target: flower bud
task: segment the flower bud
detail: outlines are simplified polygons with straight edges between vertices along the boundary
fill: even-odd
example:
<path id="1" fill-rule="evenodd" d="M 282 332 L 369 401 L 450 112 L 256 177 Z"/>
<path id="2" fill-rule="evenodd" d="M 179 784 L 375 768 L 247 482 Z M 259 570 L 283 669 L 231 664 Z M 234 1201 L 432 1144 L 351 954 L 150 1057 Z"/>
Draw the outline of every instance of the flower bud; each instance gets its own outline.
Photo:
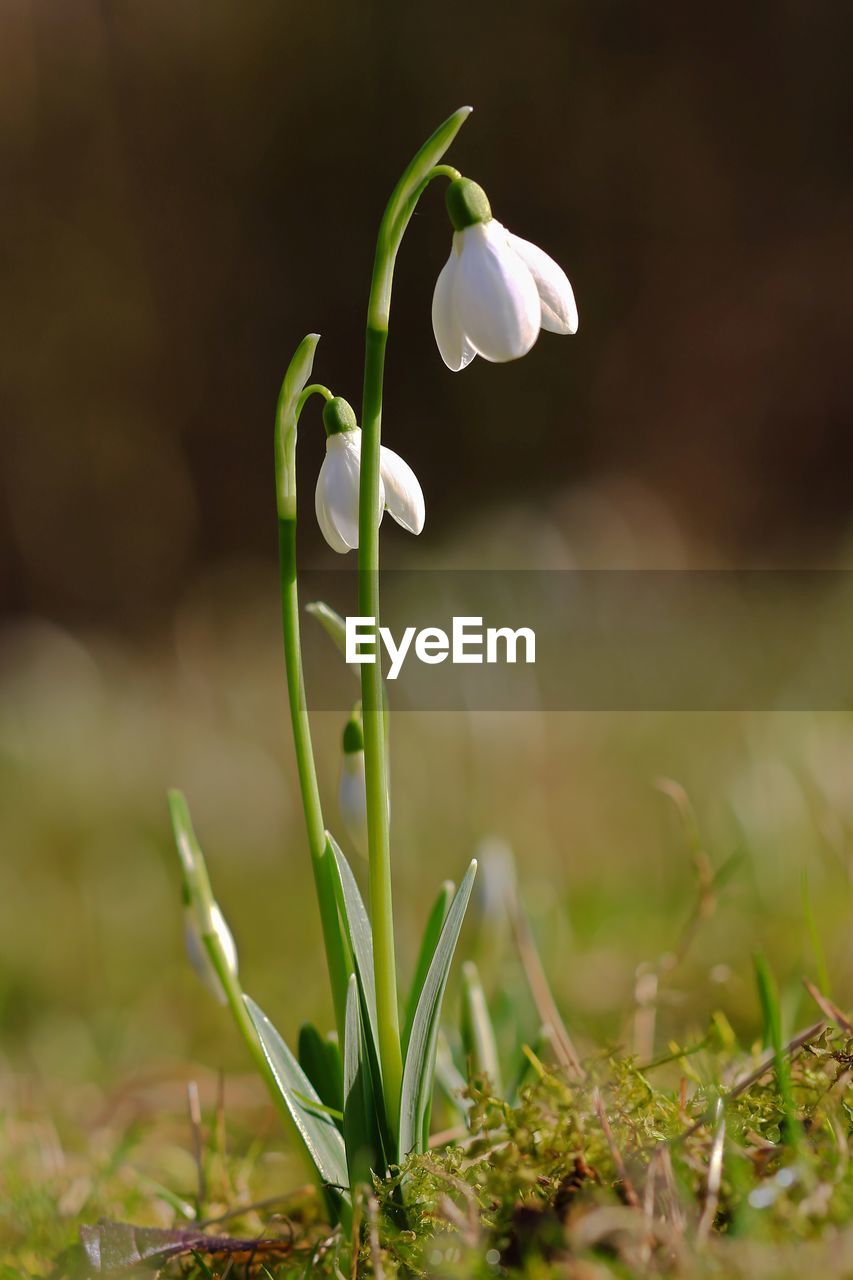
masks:
<path id="1" fill-rule="evenodd" d="M 342 757 L 338 796 L 339 811 L 344 828 L 350 841 L 358 854 L 364 858 L 368 858 L 368 836 L 364 745 L 363 729 L 358 713 L 354 712 L 345 726 L 342 739 Z"/>
<path id="2" fill-rule="evenodd" d="M 184 927 L 185 946 L 190 963 L 202 982 L 220 1004 L 225 1005 L 228 999 L 201 933 L 194 909 L 188 904 L 185 908 Z M 238 970 L 237 950 L 233 937 L 218 905 L 214 903 L 210 910 L 210 922 L 221 949 L 227 970 L 236 978 Z"/>

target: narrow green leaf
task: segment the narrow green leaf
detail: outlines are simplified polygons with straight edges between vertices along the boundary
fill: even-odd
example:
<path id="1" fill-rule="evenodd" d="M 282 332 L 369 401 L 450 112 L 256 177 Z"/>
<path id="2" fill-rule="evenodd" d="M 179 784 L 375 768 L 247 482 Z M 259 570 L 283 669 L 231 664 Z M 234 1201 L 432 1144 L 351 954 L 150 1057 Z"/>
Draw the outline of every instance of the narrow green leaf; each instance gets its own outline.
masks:
<path id="1" fill-rule="evenodd" d="M 333 1120 L 323 1108 L 323 1104 L 313 1085 L 273 1025 L 255 1002 L 244 994 L 245 1005 L 256 1031 L 265 1056 L 286 1106 L 322 1181 L 328 1186 L 345 1192 L 349 1182 L 344 1141 Z"/>
<path id="2" fill-rule="evenodd" d="M 327 830 L 326 834 L 333 856 L 333 868 L 338 906 L 351 947 L 357 968 L 359 980 L 367 1010 L 369 1026 L 374 1043 L 378 1045 L 372 932 L 369 919 L 356 880 L 345 856 L 331 834 Z"/>
<path id="3" fill-rule="evenodd" d="M 357 883 L 347 860 L 334 838 L 327 832 L 327 838 L 333 855 L 332 864 L 335 889 L 339 910 L 353 955 L 362 1009 L 362 1029 L 379 1130 L 378 1139 L 384 1158 L 391 1159 L 394 1148 L 388 1127 L 378 1046 L 378 1021 L 376 1008 L 372 930 Z"/>
<path id="4" fill-rule="evenodd" d="M 337 1043 L 322 1035 L 313 1024 L 305 1023 L 300 1029 L 298 1043 L 298 1058 L 300 1065 L 314 1086 L 317 1093 L 326 1106 L 341 1112 L 343 1105 L 342 1068 L 340 1051 Z"/>
<path id="5" fill-rule="evenodd" d="M 313 1100 L 305 1095 L 299 1093 L 295 1093 L 296 1099 L 307 1106 L 313 1111 L 320 1112 L 328 1115 L 337 1122 L 343 1123 L 343 1111 L 339 1108 L 335 1108 Z"/>
<path id="6" fill-rule="evenodd" d="M 495 1096 L 501 1097 L 503 1092 L 501 1075 L 494 1029 L 477 967 L 473 961 L 466 961 L 462 970 L 462 1006 L 461 1033 L 472 1074 L 487 1077 Z"/>
<path id="7" fill-rule="evenodd" d="M 383 1172 L 380 1155 L 370 1067 L 361 1018 L 358 982 L 354 973 L 350 979 L 347 996 L 343 1069 L 344 1110 L 343 1128 L 352 1193 L 358 1185 L 370 1182 L 371 1171 Z"/>
<path id="8" fill-rule="evenodd" d="M 423 934 L 407 1004 L 402 1041 L 402 1050 L 405 1057 L 411 1033 L 411 1029 L 420 995 L 435 949 L 442 928 L 448 913 L 455 889 L 454 883 L 449 880 L 443 883 L 432 907 Z"/>
<path id="9" fill-rule="evenodd" d="M 420 994 L 405 1058 L 401 1099 L 399 1157 L 403 1159 L 414 1150 L 424 1150 L 432 1099 L 433 1081 L 440 1012 L 452 960 L 476 874 L 477 862 L 473 859 L 452 902 L 442 929 Z"/>

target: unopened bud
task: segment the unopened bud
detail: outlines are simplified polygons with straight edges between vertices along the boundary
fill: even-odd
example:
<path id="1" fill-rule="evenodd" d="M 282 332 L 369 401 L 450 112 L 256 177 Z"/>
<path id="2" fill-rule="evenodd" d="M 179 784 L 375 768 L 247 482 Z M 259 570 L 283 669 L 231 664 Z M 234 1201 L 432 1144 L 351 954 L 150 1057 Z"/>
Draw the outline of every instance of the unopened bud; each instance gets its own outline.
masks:
<path id="1" fill-rule="evenodd" d="M 227 1003 L 227 998 L 218 974 L 201 933 L 195 913 L 191 906 L 186 906 L 185 911 L 184 936 L 187 954 L 193 968 L 204 985 L 222 1006 Z M 218 905 L 214 904 L 210 909 L 210 922 L 219 945 L 227 971 L 236 977 L 238 970 L 237 950 L 233 937 Z"/>

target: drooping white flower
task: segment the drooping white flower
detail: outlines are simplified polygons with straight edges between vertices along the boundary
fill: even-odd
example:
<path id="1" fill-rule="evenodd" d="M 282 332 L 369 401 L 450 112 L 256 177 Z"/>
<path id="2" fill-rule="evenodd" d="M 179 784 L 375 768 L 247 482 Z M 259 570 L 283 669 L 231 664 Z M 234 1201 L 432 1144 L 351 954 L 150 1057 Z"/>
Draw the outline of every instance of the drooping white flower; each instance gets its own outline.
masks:
<path id="1" fill-rule="evenodd" d="M 455 372 L 466 367 L 477 354 L 494 363 L 519 358 L 531 349 L 542 328 L 564 335 L 577 332 L 578 316 L 572 288 L 563 270 L 542 249 L 514 235 L 493 218 L 483 188 L 463 177 L 448 186 L 447 203 L 454 231 L 450 257 L 439 275 L 434 292 L 432 311 L 433 328 L 440 352 L 447 366 Z"/>
<path id="2" fill-rule="evenodd" d="M 227 1003 L 226 995 L 202 937 L 193 907 L 189 905 L 185 907 L 184 924 L 184 935 L 186 951 L 191 965 L 204 985 L 222 1006 Z M 218 905 L 214 903 L 209 913 L 214 932 L 220 943 L 228 971 L 236 977 L 238 970 L 238 961 L 236 945 L 230 930 Z"/>
<path id="3" fill-rule="evenodd" d="M 357 424 L 353 410 L 345 400 L 337 396 L 326 404 L 323 415 L 327 434 L 326 453 L 318 478 L 315 496 L 315 510 L 322 533 L 332 549 L 342 554 L 359 546 L 359 493 L 362 433 Z M 424 527 L 425 505 L 422 489 L 413 471 L 397 453 L 384 446 L 380 446 L 379 521 L 387 509 L 396 522 L 413 534 L 419 534 Z"/>
<path id="4" fill-rule="evenodd" d="M 353 714 L 344 729 L 342 743 L 342 758 L 338 792 L 338 806 L 343 826 L 356 852 L 364 858 L 368 858 L 368 833 L 363 729 L 357 714 Z"/>

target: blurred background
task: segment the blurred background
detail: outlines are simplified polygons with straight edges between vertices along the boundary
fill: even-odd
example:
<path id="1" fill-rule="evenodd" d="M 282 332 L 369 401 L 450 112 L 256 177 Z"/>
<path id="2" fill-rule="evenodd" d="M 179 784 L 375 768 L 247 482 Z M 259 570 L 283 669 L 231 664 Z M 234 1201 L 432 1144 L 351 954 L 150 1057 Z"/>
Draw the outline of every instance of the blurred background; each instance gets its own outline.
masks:
<path id="1" fill-rule="evenodd" d="M 387 380 L 385 438 L 413 464 L 427 492 L 428 526 L 417 542 L 392 526 L 383 540 L 388 563 L 417 566 L 660 567 L 847 565 L 851 535 L 853 262 L 851 7 L 797 0 L 704 7 L 589 0 L 509 6 L 314 3 L 3 3 L 0 7 L 0 494 L 0 1016 L 4 1060 L 28 1080 L 114 1083 L 159 1063 L 241 1067 L 241 1049 L 182 961 L 177 868 L 166 827 L 165 787 L 187 790 L 219 897 L 239 941 L 246 985 L 292 1038 L 302 1017 L 329 1017 L 289 738 L 279 648 L 271 468 L 272 416 L 282 372 L 303 333 L 320 331 L 316 376 L 358 403 L 364 314 L 377 220 L 401 169 L 422 139 L 458 104 L 476 106 L 449 158 L 487 188 L 497 218 L 564 264 L 579 298 L 580 334 L 564 341 L 545 334 L 528 360 L 449 374 L 434 348 L 430 295 L 451 240 L 439 189 L 425 196 L 399 259 Z M 826 962 L 838 1000 L 850 1003 L 853 722 L 847 714 L 455 714 L 402 715 L 394 735 L 397 914 L 402 968 L 411 966 L 428 895 L 488 837 L 513 845 L 528 908 L 567 1018 L 583 1044 L 632 1043 L 637 970 L 674 948 L 697 896 L 690 842 L 655 779 L 672 776 L 687 790 L 712 865 L 737 855 L 737 870 L 661 1001 L 652 1050 L 722 1009 L 747 1042 L 758 1022 L 749 959 L 757 943 L 772 955 L 791 1020 L 812 1020 L 799 981 Z M 306 564 L 329 566 L 311 511 L 324 436 L 310 411 L 300 438 L 301 553 Z M 487 895 L 468 945 L 491 946 L 488 989 L 511 988 L 512 948 L 491 927 Z M 323 795 L 333 813 L 341 717 L 324 712 L 315 723 Z"/>

